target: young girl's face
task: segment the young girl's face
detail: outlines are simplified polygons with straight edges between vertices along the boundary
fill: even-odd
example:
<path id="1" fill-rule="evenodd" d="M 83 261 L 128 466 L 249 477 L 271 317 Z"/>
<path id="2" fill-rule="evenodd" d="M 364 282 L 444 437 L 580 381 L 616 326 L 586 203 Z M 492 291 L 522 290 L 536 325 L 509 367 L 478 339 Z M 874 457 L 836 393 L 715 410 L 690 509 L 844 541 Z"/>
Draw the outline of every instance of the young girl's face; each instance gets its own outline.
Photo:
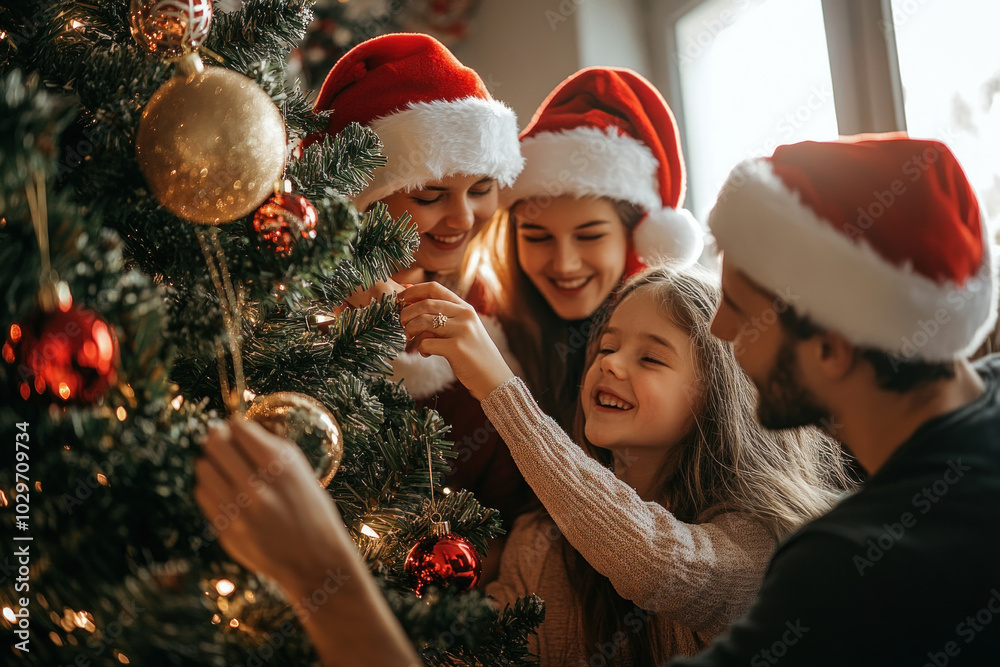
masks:
<path id="1" fill-rule="evenodd" d="M 607 199 L 561 196 L 541 201 L 528 199 L 513 206 L 512 213 L 518 257 L 521 268 L 557 315 L 564 320 L 579 320 L 590 316 L 597 310 L 622 278 L 625 268 L 628 233 L 612 203 Z"/>
<path id="2" fill-rule="evenodd" d="M 691 427 L 699 395 L 696 362 L 689 337 L 662 313 L 662 307 L 648 290 L 640 290 L 625 298 L 612 314 L 600 337 L 598 354 L 585 375 L 580 399 L 584 409 L 586 438 L 596 446 L 622 452 L 621 460 L 628 462 L 627 449 L 654 448 L 667 451 L 681 440 Z"/>
<path id="3" fill-rule="evenodd" d="M 496 211 L 498 204 L 496 183 L 493 177 L 454 175 L 426 184 L 421 190 L 399 191 L 383 199 L 392 217 L 397 218 L 405 212 L 409 213 L 420 234 L 420 245 L 415 254 L 414 266 L 429 272 L 446 272 L 458 269 L 469 242 Z"/>

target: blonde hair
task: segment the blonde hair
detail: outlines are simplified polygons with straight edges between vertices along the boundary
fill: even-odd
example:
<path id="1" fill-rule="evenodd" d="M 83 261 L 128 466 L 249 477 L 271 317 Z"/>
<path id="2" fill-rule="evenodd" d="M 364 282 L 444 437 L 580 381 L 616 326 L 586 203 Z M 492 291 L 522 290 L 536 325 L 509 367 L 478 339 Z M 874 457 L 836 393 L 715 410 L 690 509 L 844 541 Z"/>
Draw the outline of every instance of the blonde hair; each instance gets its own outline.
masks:
<path id="1" fill-rule="evenodd" d="M 693 427 L 673 448 L 662 472 L 656 499 L 681 520 L 691 524 L 711 518 L 705 513 L 727 511 L 745 512 L 761 519 L 780 539 L 808 520 L 826 512 L 844 492 L 855 487 L 847 472 L 847 460 L 838 443 L 812 427 L 772 432 L 761 426 L 756 416 L 756 391 L 734 356 L 731 343 L 715 338 L 710 331 L 711 321 L 722 296 L 715 277 L 700 266 L 682 270 L 661 267 L 645 271 L 624 284 L 609 303 L 587 346 L 586 367 L 595 362 L 602 332 L 615 309 L 627 298 L 654 298 L 662 314 L 689 337 L 697 373 L 697 385 L 690 391 Z M 625 631 L 623 619 L 635 606 L 617 595 L 607 578 L 596 572 L 565 540 L 562 549 L 571 580 L 579 581 L 579 602 L 588 612 L 584 621 L 588 644 L 607 641 L 617 630 Z M 649 633 L 638 636 L 624 631 L 630 642 L 627 650 L 634 658 L 659 659 L 656 638 Z M 581 397 L 575 421 L 577 439 L 593 457 L 611 466 L 612 454 L 589 443 L 583 435 L 584 420 Z"/>
<path id="2" fill-rule="evenodd" d="M 470 242 L 457 286 L 461 293 L 468 293 L 477 280 L 491 299 L 513 354 L 521 363 L 528 386 L 541 408 L 568 431 L 573 423 L 586 349 L 585 343 L 591 327 L 590 318 L 576 322 L 569 322 L 559 317 L 523 271 L 518 256 L 515 220 L 510 211 L 523 202 L 517 201 L 508 209 L 500 209 L 480 234 Z M 629 234 L 642 217 L 643 211 L 629 202 L 604 198 L 611 203 Z"/>

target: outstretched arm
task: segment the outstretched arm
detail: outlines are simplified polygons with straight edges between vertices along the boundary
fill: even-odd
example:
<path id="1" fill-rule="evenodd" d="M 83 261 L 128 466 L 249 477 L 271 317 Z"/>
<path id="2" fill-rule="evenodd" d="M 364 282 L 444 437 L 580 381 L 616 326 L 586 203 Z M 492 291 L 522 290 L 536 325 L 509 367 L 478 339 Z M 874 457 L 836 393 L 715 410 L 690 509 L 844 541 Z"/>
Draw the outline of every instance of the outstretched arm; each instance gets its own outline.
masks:
<path id="1" fill-rule="evenodd" d="M 307 459 L 293 442 L 275 436 L 253 422 L 234 420 L 210 430 L 202 458 L 197 461 L 195 497 L 210 522 L 224 513 L 230 520 L 229 527 L 219 532 L 220 545 L 238 562 L 277 581 L 291 601 L 310 600 L 310 604 L 294 604 L 324 666 L 357 667 L 372 665 L 412 667 L 422 664 L 364 565 L 331 498 L 319 487 Z"/>
<path id="2" fill-rule="evenodd" d="M 487 331 L 474 308 L 442 285 L 432 282 L 414 285 L 401 293 L 400 298 L 406 306 L 401 310 L 400 317 L 411 347 L 422 354 L 443 356 L 450 364 L 457 378 L 480 402 L 495 388 L 514 375 Z"/>
<path id="3" fill-rule="evenodd" d="M 541 411 L 522 382 L 514 377 L 485 332 L 474 310 L 441 285 L 426 283 L 412 287 L 401 294 L 407 305 L 400 314 L 408 337 L 414 339 L 416 351 L 445 356 L 459 380 L 482 402 L 484 411 L 506 443 L 521 472 L 564 535 L 598 572 L 608 577 L 620 595 L 646 609 L 660 612 L 699 631 L 718 632 L 747 609 L 759 586 L 776 538 L 762 522 L 735 512 L 719 514 L 695 525 L 683 522 L 661 505 L 644 501 L 610 470 L 588 456 L 554 421 Z"/>

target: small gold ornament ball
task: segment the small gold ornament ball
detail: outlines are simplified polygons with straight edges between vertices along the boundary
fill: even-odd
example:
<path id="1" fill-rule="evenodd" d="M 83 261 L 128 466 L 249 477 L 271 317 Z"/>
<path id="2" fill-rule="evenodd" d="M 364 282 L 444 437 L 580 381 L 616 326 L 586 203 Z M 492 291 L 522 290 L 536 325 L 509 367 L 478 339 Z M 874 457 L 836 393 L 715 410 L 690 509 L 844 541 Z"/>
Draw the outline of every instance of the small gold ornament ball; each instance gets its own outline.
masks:
<path id="1" fill-rule="evenodd" d="M 273 433 L 296 442 L 306 455 L 312 465 L 321 486 L 325 488 L 334 477 L 343 456 L 343 440 L 340 428 L 331 412 L 318 399 L 296 392 L 278 392 L 257 397 L 245 413 L 246 417 L 257 422 Z"/>
<path id="2" fill-rule="evenodd" d="M 142 171 L 155 197 L 168 209 L 180 217 L 196 223 L 215 225 L 231 221 L 251 213 L 273 193 L 273 183 L 281 177 L 284 165 L 285 135 L 282 116 L 267 94 L 249 78 L 225 68 L 210 67 L 186 74 L 182 71 L 158 89 L 143 112 L 136 143 L 137 157 Z"/>

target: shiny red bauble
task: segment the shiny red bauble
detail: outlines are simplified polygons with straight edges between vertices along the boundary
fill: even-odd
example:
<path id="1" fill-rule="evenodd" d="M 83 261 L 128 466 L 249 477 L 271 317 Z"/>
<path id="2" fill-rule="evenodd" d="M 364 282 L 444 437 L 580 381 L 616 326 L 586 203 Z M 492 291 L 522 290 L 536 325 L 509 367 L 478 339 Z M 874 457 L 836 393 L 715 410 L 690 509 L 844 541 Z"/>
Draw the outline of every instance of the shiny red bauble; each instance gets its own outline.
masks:
<path id="1" fill-rule="evenodd" d="M 481 571 L 481 559 L 472 544 L 461 536 L 451 533 L 440 535 L 430 535 L 419 540 L 408 552 L 404 565 L 404 569 L 411 579 L 411 586 L 418 597 L 422 597 L 427 587 L 432 586 L 465 590 L 473 588 L 478 581 Z"/>
<path id="2" fill-rule="evenodd" d="M 7 338 L 0 352 L 4 360 L 15 367 L 15 375 L 18 379 L 18 391 L 25 400 L 33 394 L 48 395 L 63 403 L 90 404 L 103 397 L 116 378 L 119 361 L 118 343 L 112 328 L 101 316 L 93 311 L 73 306 L 66 310 L 49 313 L 38 311 L 27 318 L 23 323 L 11 325 L 7 333 Z"/>
<path id="3" fill-rule="evenodd" d="M 287 256 L 296 242 L 300 239 L 312 240 L 316 238 L 317 212 L 315 208 L 304 196 L 293 193 L 282 192 L 271 196 L 253 215 L 253 226 L 268 248 L 277 256 Z"/>

